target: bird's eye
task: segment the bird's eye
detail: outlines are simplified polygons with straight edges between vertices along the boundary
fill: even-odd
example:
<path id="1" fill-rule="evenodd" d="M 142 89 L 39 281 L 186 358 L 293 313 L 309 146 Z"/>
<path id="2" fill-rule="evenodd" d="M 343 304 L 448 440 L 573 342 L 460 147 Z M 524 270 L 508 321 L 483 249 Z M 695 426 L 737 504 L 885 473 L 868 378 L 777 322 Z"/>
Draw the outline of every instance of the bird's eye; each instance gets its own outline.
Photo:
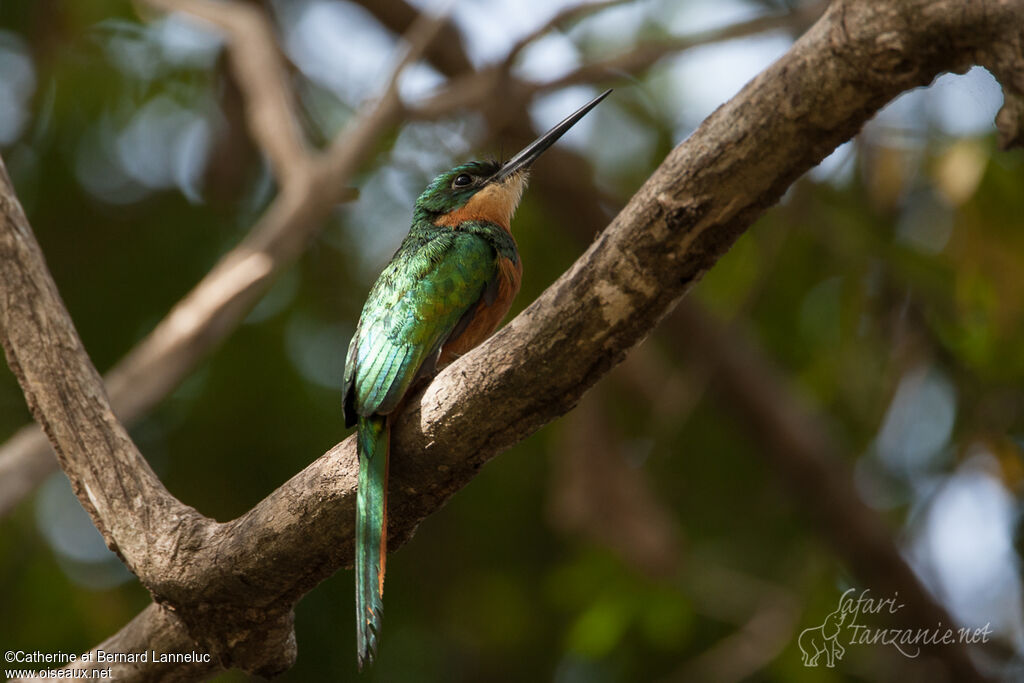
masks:
<path id="1" fill-rule="evenodd" d="M 472 176 L 468 174 L 460 174 L 453 179 L 452 188 L 457 188 L 466 187 L 472 184 L 473 180 Z"/>

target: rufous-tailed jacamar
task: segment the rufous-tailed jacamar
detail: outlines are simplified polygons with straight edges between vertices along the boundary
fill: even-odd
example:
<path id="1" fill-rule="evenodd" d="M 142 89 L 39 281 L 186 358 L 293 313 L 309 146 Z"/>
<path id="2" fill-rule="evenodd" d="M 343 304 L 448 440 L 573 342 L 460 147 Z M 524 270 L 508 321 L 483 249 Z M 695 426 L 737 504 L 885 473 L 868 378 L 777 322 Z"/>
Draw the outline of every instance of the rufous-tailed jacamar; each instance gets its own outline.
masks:
<path id="1" fill-rule="evenodd" d="M 506 162 L 469 162 L 437 176 L 416 201 L 411 230 L 370 291 L 348 350 L 344 380 L 344 407 L 346 426 L 358 425 L 357 446 L 359 462 L 355 560 L 357 647 L 360 667 L 374 659 L 380 630 L 387 533 L 386 494 L 391 420 L 408 392 L 421 378 L 427 378 L 490 336 L 507 313 L 520 285 L 522 266 L 509 224 L 525 187 L 529 166 L 549 147 L 607 95 L 609 90 L 585 105 Z"/>

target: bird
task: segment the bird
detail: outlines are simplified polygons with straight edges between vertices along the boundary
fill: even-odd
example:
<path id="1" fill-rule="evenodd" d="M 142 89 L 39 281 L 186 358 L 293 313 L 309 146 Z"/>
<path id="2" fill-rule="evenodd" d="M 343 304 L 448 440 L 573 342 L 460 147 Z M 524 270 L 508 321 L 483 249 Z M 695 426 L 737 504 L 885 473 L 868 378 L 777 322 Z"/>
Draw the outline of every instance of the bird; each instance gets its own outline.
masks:
<path id="1" fill-rule="evenodd" d="M 356 509 L 355 582 L 358 668 L 374 662 L 380 635 L 387 532 L 387 484 L 391 424 L 412 389 L 489 337 L 503 320 L 521 285 L 522 265 L 510 223 L 525 188 L 530 167 L 536 159 L 610 93 L 610 88 L 574 112 L 504 163 L 474 160 L 437 175 L 415 202 L 410 231 L 369 292 L 347 352 L 343 385 L 345 425 L 357 427 L 358 476 Z"/>

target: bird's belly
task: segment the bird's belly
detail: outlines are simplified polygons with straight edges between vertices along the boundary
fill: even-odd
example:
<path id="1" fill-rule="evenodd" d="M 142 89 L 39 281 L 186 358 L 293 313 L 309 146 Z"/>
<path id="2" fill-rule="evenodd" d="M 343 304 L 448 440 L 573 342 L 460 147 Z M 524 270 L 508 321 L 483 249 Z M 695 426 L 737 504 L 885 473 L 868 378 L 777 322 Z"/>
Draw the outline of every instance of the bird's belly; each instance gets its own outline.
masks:
<path id="1" fill-rule="evenodd" d="M 448 340 L 442 348 L 438 366 L 444 367 L 472 349 L 490 336 L 497 328 L 506 315 L 520 287 L 522 269 L 521 262 L 513 264 L 510 259 L 502 258 L 499 261 L 499 279 L 497 295 L 490 305 L 483 298 L 478 304 L 470 322 L 458 337 Z"/>

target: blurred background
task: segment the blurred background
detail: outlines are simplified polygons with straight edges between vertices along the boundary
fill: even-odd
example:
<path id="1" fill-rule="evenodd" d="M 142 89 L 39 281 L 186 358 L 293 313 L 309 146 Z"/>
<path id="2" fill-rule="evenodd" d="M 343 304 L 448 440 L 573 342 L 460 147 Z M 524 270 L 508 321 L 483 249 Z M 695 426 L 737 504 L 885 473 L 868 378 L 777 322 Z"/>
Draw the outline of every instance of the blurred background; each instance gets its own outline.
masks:
<path id="1" fill-rule="evenodd" d="M 835 669 L 804 667 L 796 638 L 803 629 L 820 625 L 848 587 L 890 598 L 885 561 L 902 558 L 958 626 L 991 627 L 989 643 L 971 655 L 987 676 L 1011 680 L 1024 675 L 1019 540 L 1024 438 L 1024 157 L 998 149 L 992 120 L 1003 99 L 994 78 L 979 67 L 902 96 L 788 191 L 698 285 L 675 314 L 584 398 L 578 408 L 490 463 L 389 561 L 386 625 L 379 659 L 366 681 L 728 681 L 951 680 L 946 661 L 932 652 L 913 660 L 884 645 L 849 645 Z M 469 157 L 506 155 L 607 86 L 617 90 L 541 161 L 514 225 L 526 271 L 515 314 L 567 268 L 674 146 L 789 46 L 823 9 L 821 3 L 777 0 L 648 0 L 618 3 L 562 23 L 516 50 L 508 87 L 486 101 L 385 129 L 350 182 L 360 196 L 331 210 L 298 260 L 285 266 L 228 338 L 190 368 L 184 381 L 131 425 L 133 438 L 173 495 L 222 521 L 238 516 L 344 437 L 340 391 L 345 349 L 369 286 L 408 228 L 412 202 L 433 175 Z M 246 98 L 228 59 L 223 32 L 186 14 L 160 12 L 143 2 L 4 1 L 0 6 L 0 151 L 86 348 L 102 373 L 123 358 L 252 226 L 274 199 L 280 183 L 246 127 Z M 151 599 L 104 545 L 61 474 L 52 474 L 26 497 L 0 502 L 0 649 L 82 652 L 117 631 Z M 321 149 L 339 134 L 362 101 L 381 92 L 419 1 L 270 0 L 250 3 L 273 22 L 304 139 Z M 488 69 L 570 3 L 492 0 L 455 4 L 450 32 L 401 76 L 399 93 L 412 108 L 466 70 Z M 298 663 L 281 681 L 355 679 L 351 572 L 343 571 L 302 600 L 297 610 Z M 12 374 L 0 372 L 0 441 L 31 420 Z M 843 532 L 866 519 L 888 530 L 899 553 L 886 559 Z M 798 473 L 809 467 L 855 496 L 846 500 Z M 787 441 L 781 421 L 789 414 L 804 437 Z M 576 70 L 595 61 L 605 66 L 581 79 Z M 236 670 L 214 680 L 249 680 Z"/>

